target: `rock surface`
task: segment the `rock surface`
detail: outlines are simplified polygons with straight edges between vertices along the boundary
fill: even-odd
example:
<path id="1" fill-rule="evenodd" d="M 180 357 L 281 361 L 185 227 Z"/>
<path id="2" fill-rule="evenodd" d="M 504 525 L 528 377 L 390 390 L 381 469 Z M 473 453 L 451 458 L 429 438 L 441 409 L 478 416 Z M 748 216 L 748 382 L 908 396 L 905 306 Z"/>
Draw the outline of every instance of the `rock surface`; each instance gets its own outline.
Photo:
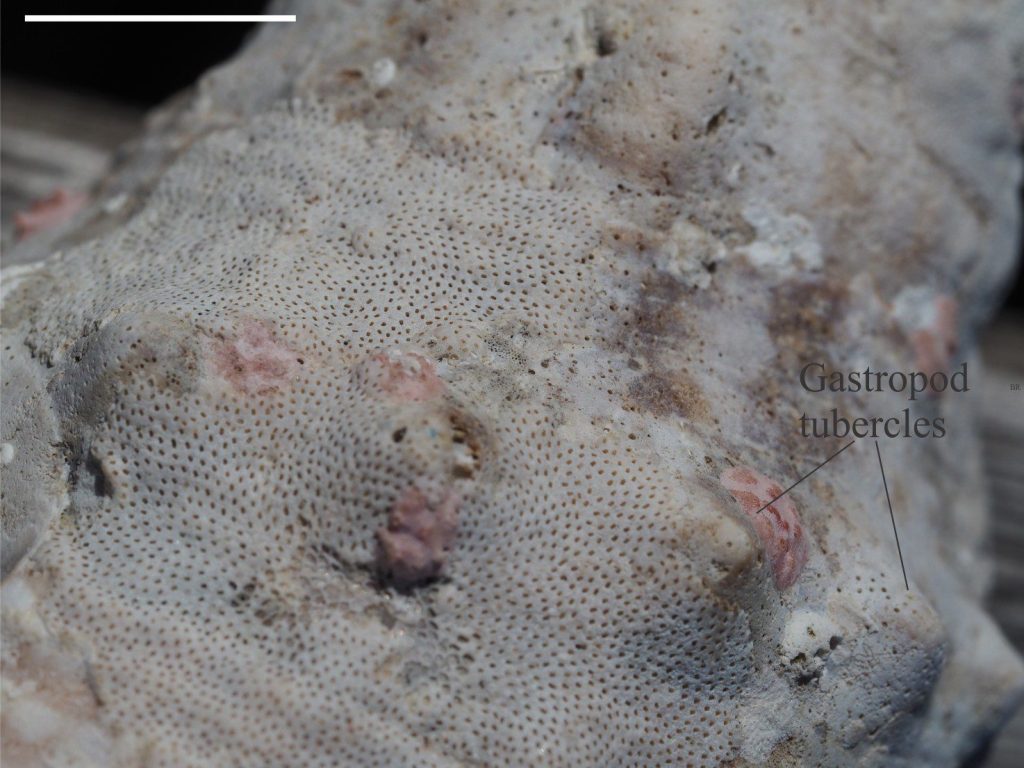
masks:
<path id="1" fill-rule="evenodd" d="M 299 2 L 297 24 L 265 28 L 241 55 L 152 119 L 149 132 L 71 221 L 29 236 L 5 259 L 3 321 L 3 740 L 5 764 L 62 766 L 814 766 L 954 766 L 972 756 L 1021 695 L 1024 668 L 983 611 L 985 506 L 971 397 L 952 394 L 913 404 L 916 413 L 946 418 L 946 438 L 883 442 L 910 585 L 904 588 L 872 442 L 861 441 L 774 506 L 756 509 L 844 442 L 800 438 L 797 417 L 837 405 L 851 416 L 896 413 L 908 404 L 898 394 L 811 396 L 796 384 L 802 363 L 908 370 L 974 360 L 971 341 L 1012 265 L 1017 225 L 1024 10 L 1019 2 L 765 3 L 752 2 Z"/>

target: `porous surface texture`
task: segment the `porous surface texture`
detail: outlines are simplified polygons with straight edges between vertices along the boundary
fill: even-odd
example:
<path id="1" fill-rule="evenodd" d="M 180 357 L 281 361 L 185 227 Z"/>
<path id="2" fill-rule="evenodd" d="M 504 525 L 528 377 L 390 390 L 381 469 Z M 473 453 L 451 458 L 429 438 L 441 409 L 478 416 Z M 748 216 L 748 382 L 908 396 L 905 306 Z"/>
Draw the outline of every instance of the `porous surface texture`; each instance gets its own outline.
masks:
<path id="1" fill-rule="evenodd" d="M 31 231 L 5 259 L 3 321 L 3 762 L 14 766 L 641 766 L 955 766 L 971 757 L 1012 708 L 1024 680 L 1022 665 L 983 611 L 985 506 L 970 393 L 907 400 L 896 394 L 807 394 L 796 383 L 804 362 L 898 370 L 973 362 L 972 337 L 1010 271 L 1015 242 L 1022 95 L 1020 2 L 687 0 L 484 2 L 299 2 L 297 24 L 265 26 L 242 54 L 153 118 L 145 136 L 69 221 Z M 758 509 L 844 442 L 799 437 L 798 415 L 840 407 L 849 417 L 897 414 L 903 407 L 947 421 L 944 439 L 882 441 L 910 588 L 904 586 L 873 444 L 862 440 L 774 505 Z"/>

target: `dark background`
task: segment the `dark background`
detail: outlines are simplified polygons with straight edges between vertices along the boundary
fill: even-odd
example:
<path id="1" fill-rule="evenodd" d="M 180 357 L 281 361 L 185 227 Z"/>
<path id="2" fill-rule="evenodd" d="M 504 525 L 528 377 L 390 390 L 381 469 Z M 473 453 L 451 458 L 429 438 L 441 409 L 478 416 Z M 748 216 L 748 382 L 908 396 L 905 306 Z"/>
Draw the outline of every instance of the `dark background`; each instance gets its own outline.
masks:
<path id="1" fill-rule="evenodd" d="M 101 97 L 141 108 L 153 107 L 193 83 L 202 72 L 232 55 L 256 25 L 240 23 L 211 23 L 207 24 L 103 23 L 88 24 L 24 23 L 25 13 L 205 13 L 250 14 L 265 12 L 266 0 L 208 0 L 204 2 L 110 2 L 106 0 L 42 1 L 4 0 L 2 10 L 2 43 L 0 47 L 0 70 L 4 76 Z M 1008 305 L 1017 310 L 1024 310 L 1024 281 L 1019 270 L 1015 286 L 1009 289 Z"/>
<path id="2" fill-rule="evenodd" d="M 84 0 L 64 1 L 3 0 L 2 7 L 2 43 L 0 47 L 0 68 L 4 77 L 14 77 L 101 96 L 142 107 L 154 106 L 192 83 L 205 70 L 231 56 L 256 24 L 238 23 L 25 23 L 25 14 L 182 14 L 195 13 L 252 14 L 265 12 L 266 0 L 207 0 L 203 2 L 184 2 Z"/>

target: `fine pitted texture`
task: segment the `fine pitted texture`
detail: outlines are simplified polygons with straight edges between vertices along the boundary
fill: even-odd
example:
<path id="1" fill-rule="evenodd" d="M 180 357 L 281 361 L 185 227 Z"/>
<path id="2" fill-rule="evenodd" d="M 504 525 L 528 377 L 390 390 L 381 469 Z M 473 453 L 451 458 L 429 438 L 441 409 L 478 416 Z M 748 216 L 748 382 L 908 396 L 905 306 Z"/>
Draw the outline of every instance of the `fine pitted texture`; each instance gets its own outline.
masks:
<path id="1" fill-rule="evenodd" d="M 322 2 L 297 3 L 298 24 L 264 28 L 238 59 L 205 77 L 192 97 L 156 116 L 142 141 L 68 225 L 27 235 L 3 276 L 3 739 L 5 764 L 33 766 L 955 766 L 982 745 L 1022 691 L 1024 668 L 982 610 L 984 507 L 970 396 L 948 393 L 909 406 L 947 421 L 946 438 L 883 442 L 911 589 L 904 589 L 873 444 L 862 440 L 784 499 L 757 510 L 843 442 L 799 437 L 801 412 L 888 415 L 909 405 L 899 395 L 809 395 L 796 382 L 803 362 L 905 370 L 971 360 L 971 338 L 1011 265 L 1015 230 L 1024 16 L 1020 2 L 773 3 L 651 0 L 630 2 Z"/>

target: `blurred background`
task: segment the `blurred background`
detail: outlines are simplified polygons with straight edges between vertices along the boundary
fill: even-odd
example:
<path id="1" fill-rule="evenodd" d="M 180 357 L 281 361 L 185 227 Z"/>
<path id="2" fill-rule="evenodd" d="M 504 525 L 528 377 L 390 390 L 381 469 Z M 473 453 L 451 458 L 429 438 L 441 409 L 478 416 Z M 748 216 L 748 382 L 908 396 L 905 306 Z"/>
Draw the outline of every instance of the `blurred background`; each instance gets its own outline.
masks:
<path id="1" fill-rule="evenodd" d="M 37 2 L 5 0 L 2 9 L 2 44 L 0 50 L 0 226 L 5 244 L 11 241 L 13 214 L 60 188 L 85 189 L 102 174 L 119 146 L 140 132 L 146 112 L 190 86 L 206 70 L 233 55 L 256 25 L 246 23 L 172 24 L 78 24 L 24 23 L 25 13 L 199 13 L 252 14 L 265 12 L 263 0 L 218 0 L 214 2 L 146 2 L 143 10 L 138 2 Z M 1024 392 L 1010 390 L 1012 383 L 1024 387 L 1024 283 L 1018 270 L 1017 281 L 1007 287 L 1005 304 L 981 340 L 987 370 L 981 399 L 984 446 L 993 510 L 991 549 L 997 565 L 989 607 L 1017 648 L 1024 654 Z M 970 767 L 1018 768 L 1024 764 L 1024 710 L 1020 711 L 986 753 L 969 762 Z"/>

